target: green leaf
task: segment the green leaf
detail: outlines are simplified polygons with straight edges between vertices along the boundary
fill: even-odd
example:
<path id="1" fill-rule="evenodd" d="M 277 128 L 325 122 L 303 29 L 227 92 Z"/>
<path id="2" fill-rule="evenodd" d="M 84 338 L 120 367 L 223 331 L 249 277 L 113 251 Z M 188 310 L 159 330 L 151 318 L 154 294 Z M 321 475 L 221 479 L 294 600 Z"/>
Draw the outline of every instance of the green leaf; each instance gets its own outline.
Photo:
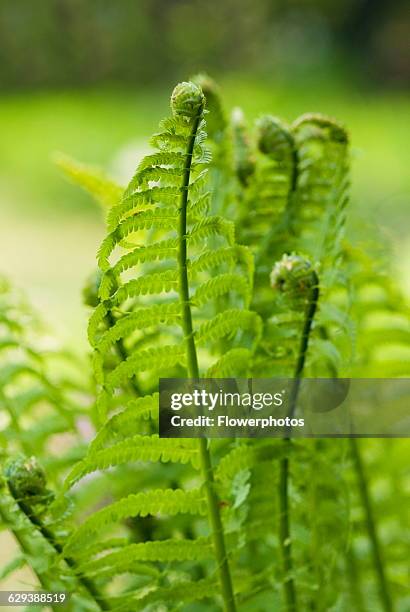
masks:
<path id="1" fill-rule="evenodd" d="M 247 470 L 253 468 L 258 465 L 263 461 L 269 461 L 281 459 L 289 453 L 290 449 L 276 443 L 276 441 L 269 440 L 261 443 L 251 445 L 245 444 L 239 444 L 235 447 L 221 459 L 215 471 L 215 479 L 225 485 L 231 483 L 236 474 L 243 470 Z"/>
<path id="2" fill-rule="evenodd" d="M 130 280 L 118 289 L 111 299 L 111 305 L 121 304 L 127 299 L 137 297 L 141 295 L 165 293 L 178 290 L 178 271 L 173 269 L 144 275 L 137 279 Z"/>
<path id="3" fill-rule="evenodd" d="M 184 364 L 186 358 L 184 345 L 169 345 L 163 346 L 152 347 L 132 353 L 127 359 L 119 364 L 113 371 L 108 374 L 105 382 L 106 388 L 113 389 L 138 373 L 152 369 L 163 371 L 172 366 L 178 364 Z"/>
<path id="4" fill-rule="evenodd" d="M 238 274 L 224 273 L 210 279 L 199 286 L 192 297 L 192 304 L 199 307 L 218 298 L 218 297 L 231 292 L 234 292 L 242 296 L 243 299 L 246 305 L 250 298 L 249 285 L 246 279 Z"/>
<path id="5" fill-rule="evenodd" d="M 109 271 L 109 274 L 104 274 L 102 280 L 100 290 L 100 296 L 103 300 L 109 298 L 112 286 L 112 278 L 117 276 L 123 272 L 142 263 L 151 262 L 168 259 L 175 259 L 178 243 L 177 239 L 168 239 L 146 246 L 138 246 L 130 252 L 122 256 Z M 106 289 L 105 283 L 109 284 Z"/>
<path id="6" fill-rule="evenodd" d="M 104 239 L 98 252 L 98 264 L 102 271 L 106 270 L 110 267 L 109 258 L 117 245 L 125 238 L 131 234 L 140 230 L 147 230 L 153 228 L 170 230 L 175 229 L 178 217 L 176 209 L 172 207 L 157 207 L 139 212 L 123 221 Z"/>
<path id="7" fill-rule="evenodd" d="M 252 354 L 250 350 L 245 348 L 233 348 L 228 351 L 216 362 L 207 370 L 206 377 L 209 378 L 224 378 L 246 376 L 248 371 Z"/>
<path id="8" fill-rule="evenodd" d="M 176 187 L 160 187 L 156 186 L 145 190 L 137 191 L 124 197 L 117 205 L 110 210 L 107 219 L 108 230 L 112 231 L 116 228 L 122 219 L 139 209 L 143 210 L 147 206 L 151 206 L 155 204 L 173 204 L 180 193 Z"/>
<path id="9" fill-rule="evenodd" d="M 106 330 L 95 344 L 96 350 L 102 354 L 106 352 L 117 341 L 130 335 L 133 331 L 145 329 L 149 327 L 161 324 L 168 325 L 178 323 L 180 316 L 180 306 L 178 302 L 168 302 L 164 304 L 154 304 L 146 308 L 142 307 L 117 320 L 114 325 Z"/>
<path id="10" fill-rule="evenodd" d="M 66 155 L 58 154 L 55 158 L 56 163 L 71 180 L 80 186 L 92 196 L 104 208 L 110 208 L 117 204 L 121 199 L 124 188 L 111 179 L 106 176 L 99 168 L 81 163 Z"/>
<path id="11" fill-rule="evenodd" d="M 208 216 L 210 217 L 205 217 L 196 223 L 188 233 L 187 238 L 190 245 L 199 244 L 211 236 L 221 236 L 225 238 L 229 244 L 233 244 L 234 240 L 234 227 L 233 223 L 221 217 L 215 216 Z"/>
<path id="12" fill-rule="evenodd" d="M 179 489 L 159 489 L 132 494 L 98 511 L 89 517 L 68 539 L 64 548 L 67 553 L 75 548 L 83 547 L 86 540 L 101 531 L 105 531 L 113 524 L 130 517 L 154 515 L 166 515 L 173 516 L 177 514 L 184 513 L 195 515 L 200 514 L 205 514 L 206 510 L 205 499 L 201 491 L 197 489 L 186 491 Z"/>
<path id="13" fill-rule="evenodd" d="M 93 450 L 86 456 L 84 460 L 76 465 L 67 477 L 65 484 L 66 490 L 88 474 L 100 470 L 104 470 L 121 464 L 139 461 L 148 462 L 178 463 L 185 464 L 190 462 L 195 468 L 199 468 L 199 453 L 196 441 L 186 440 L 161 439 L 156 435 L 135 435 L 102 450 Z"/>
<path id="14" fill-rule="evenodd" d="M 152 541 L 130 544 L 117 551 L 105 555 L 97 559 L 86 562 L 79 567 L 80 572 L 89 574 L 98 572 L 102 569 L 109 567 L 121 567 L 122 562 L 126 560 L 130 562 L 161 562 L 165 563 L 173 561 L 196 561 L 212 559 L 213 555 L 212 544 L 209 538 L 205 537 L 201 537 L 194 540 L 178 539 L 171 539 L 159 541 Z"/>
<path id="15" fill-rule="evenodd" d="M 227 309 L 217 315 L 212 319 L 202 324 L 197 331 L 196 338 L 197 342 L 201 344 L 211 341 L 216 341 L 223 337 L 234 333 L 240 330 L 246 330 L 254 332 L 256 338 L 255 342 L 257 342 L 261 336 L 262 326 L 261 320 L 257 314 L 251 311 L 238 309 Z"/>
<path id="16" fill-rule="evenodd" d="M 118 436 L 126 437 L 128 435 L 134 435 L 141 426 L 141 421 L 152 419 L 158 422 L 159 397 L 158 393 L 142 397 L 133 399 L 129 401 L 125 410 L 113 416 L 103 425 L 90 445 L 90 453 L 102 448 L 107 441 Z"/>

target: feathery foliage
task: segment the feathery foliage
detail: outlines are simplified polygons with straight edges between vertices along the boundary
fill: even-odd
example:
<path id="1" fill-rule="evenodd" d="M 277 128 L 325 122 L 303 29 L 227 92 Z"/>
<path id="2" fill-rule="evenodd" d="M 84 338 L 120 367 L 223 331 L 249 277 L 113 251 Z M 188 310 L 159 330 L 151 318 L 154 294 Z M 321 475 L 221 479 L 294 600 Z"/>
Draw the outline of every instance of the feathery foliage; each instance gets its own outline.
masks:
<path id="1" fill-rule="evenodd" d="M 75 466 L 67 478 L 65 487 L 70 488 L 87 474 L 132 463 L 149 462 L 173 463 L 200 471 L 199 480 L 205 479 L 204 489 L 164 488 L 131 492 L 91 515 L 67 541 L 65 550 L 71 553 L 77 547 L 84 545 L 84 538 L 105 534 L 108 528 L 131 518 L 194 514 L 199 517 L 209 511 L 214 543 L 210 553 L 208 540 L 206 557 L 215 556 L 221 575 L 221 590 L 226 606 L 234 609 L 232 586 L 226 559 L 221 558 L 221 546 L 225 547 L 217 498 L 210 484 L 212 477 L 208 447 L 204 442 L 163 440 L 151 432 L 157 421 L 155 392 L 159 375 L 170 376 L 187 371 L 190 375 L 210 370 L 217 376 L 236 366 L 239 350 L 243 364 L 247 363 L 260 336 L 261 326 L 257 315 L 248 310 L 251 295 L 253 268 L 251 255 L 246 248 L 235 243 L 233 224 L 222 217 L 208 214 L 210 194 L 206 189 L 207 170 L 211 157 L 205 146 L 205 101 L 201 89 L 193 83 L 184 83 L 176 87 L 171 98 L 172 116 L 161 123 L 159 132 L 152 137 L 152 144 L 158 151 L 141 160 L 121 200 L 109 210 L 107 221 L 108 233 L 99 250 L 98 259 L 101 275 L 98 294 L 99 302 L 90 319 L 89 338 L 94 350 L 93 360 L 95 376 L 100 388 L 96 403 L 100 429 L 84 460 Z M 195 538 L 180 540 L 167 539 L 167 546 L 153 546 L 154 542 L 141 543 L 138 550 L 141 558 L 135 566 L 140 571 L 145 554 L 151 563 L 161 561 L 166 549 L 175 561 L 189 561 L 200 546 Z M 116 553 L 120 574 L 124 563 L 128 565 L 129 544 Z M 157 572 L 146 571 L 152 591 L 160 588 Z"/>
<path id="2" fill-rule="evenodd" d="M 290 406 L 296 410 L 300 379 L 305 376 L 403 376 L 409 373 L 409 306 L 390 275 L 345 236 L 349 183 L 349 136 L 339 121 L 317 114 L 306 114 L 289 124 L 271 115 L 262 116 L 251 129 L 240 108 L 227 114 L 218 86 L 208 75 L 198 75 L 176 86 L 171 97 L 171 112 L 151 139 L 153 151 L 140 161 L 125 190 L 99 171 L 62 156 L 57 162 L 66 174 L 100 203 L 107 216 L 107 231 L 98 251 L 98 269 L 87 281 L 82 295 L 91 312 L 88 325 L 93 383 L 89 383 L 86 366 L 64 351 L 46 348 L 31 312 L 2 280 L 0 291 L 0 522 L 11 532 L 19 551 L 0 571 L 0 581 L 28 565 L 41 589 L 73 592 L 68 608 L 72 612 L 107 610 L 119 611 L 206 610 L 313 610 L 317 612 L 380 609 L 387 612 L 406 608 L 405 583 L 406 557 L 400 544 L 406 521 L 402 510 L 395 524 L 387 519 L 392 491 L 405 508 L 403 476 L 398 472 L 369 483 L 368 474 L 383 474 L 385 448 L 355 440 L 169 439 L 158 437 L 158 377 L 294 377 Z"/>

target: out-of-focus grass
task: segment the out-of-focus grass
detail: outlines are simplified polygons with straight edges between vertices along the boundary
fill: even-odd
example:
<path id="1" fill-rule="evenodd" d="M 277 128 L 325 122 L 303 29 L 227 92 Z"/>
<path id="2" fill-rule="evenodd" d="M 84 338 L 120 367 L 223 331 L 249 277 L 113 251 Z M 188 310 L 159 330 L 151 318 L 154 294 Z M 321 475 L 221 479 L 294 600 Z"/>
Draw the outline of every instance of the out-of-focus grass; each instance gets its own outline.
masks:
<path id="1" fill-rule="evenodd" d="M 161 96 L 104 92 L 73 92 L 75 93 L 25 94 L 4 97 L 0 102 L 0 128 L 2 135 L 2 145 L 0 149 L 0 272 L 8 275 L 13 281 L 27 290 L 30 297 L 64 340 L 82 347 L 86 346 L 86 312 L 81 303 L 80 291 L 85 278 L 95 267 L 95 254 L 103 232 L 102 216 L 97 206 L 84 194 L 65 180 L 52 162 L 52 155 L 56 150 L 67 152 L 81 159 L 107 165 L 119 150 L 130 142 L 149 134 L 154 128 L 166 102 Z"/>
<path id="2" fill-rule="evenodd" d="M 132 170 L 134 150 L 142 146 L 167 110 L 168 91 L 115 91 L 111 90 L 7 95 L 0 100 L 0 247 L 1 251 L 0 270 L 26 289 L 31 297 L 66 339 L 85 345 L 84 325 L 86 317 L 79 294 L 83 279 L 94 267 L 96 248 L 103 232 L 101 213 L 84 194 L 64 180 L 50 160 L 53 151 L 63 151 L 86 162 L 97 162 L 114 172 L 127 175 Z M 382 249 L 390 242 L 398 268 L 405 274 L 410 252 L 408 229 L 410 201 L 409 147 L 408 97 L 403 94 L 362 93 L 342 86 L 278 84 L 231 78 L 222 83 L 227 106 L 241 105 L 252 120 L 263 112 L 269 112 L 289 120 L 306 111 L 320 111 L 337 117 L 348 125 L 352 136 L 354 162 L 353 169 L 353 205 L 362 215 L 360 232 L 366 237 L 376 223 L 381 229 Z"/>
<path id="3" fill-rule="evenodd" d="M 12 207 L 36 216 L 41 215 L 52 219 L 60 218 L 62 213 L 74 214 L 89 212 L 89 201 L 75 190 L 65 184 L 51 162 L 51 154 L 57 150 L 67 152 L 82 159 L 103 164 L 107 163 L 120 147 L 134 139 L 150 133 L 154 128 L 166 104 L 166 98 L 155 94 L 112 92 L 103 91 L 95 92 L 70 92 L 9 95 L 0 100 L 0 125 L 2 136 L 2 145 L 0 151 L 0 175 L 2 194 L 9 197 Z"/>

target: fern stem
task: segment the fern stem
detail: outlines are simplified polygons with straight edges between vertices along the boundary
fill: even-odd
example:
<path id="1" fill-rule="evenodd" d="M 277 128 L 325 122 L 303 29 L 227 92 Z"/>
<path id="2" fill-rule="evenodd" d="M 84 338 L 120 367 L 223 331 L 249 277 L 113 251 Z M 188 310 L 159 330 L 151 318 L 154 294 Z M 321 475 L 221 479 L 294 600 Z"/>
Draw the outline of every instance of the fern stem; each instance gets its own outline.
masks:
<path id="1" fill-rule="evenodd" d="M 199 438 L 199 447 L 202 472 L 205 484 L 208 508 L 212 532 L 214 549 L 218 567 L 223 601 L 226 612 L 236 612 L 236 607 L 229 564 L 226 549 L 223 527 L 220 512 L 218 499 L 215 490 L 215 486 L 213 470 L 207 440 L 204 438 Z"/>
<path id="2" fill-rule="evenodd" d="M 186 155 L 179 214 L 179 238 L 178 259 L 179 281 L 179 294 L 182 306 L 182 322 L 185 339 L 187 354 L 188 373 L 191 378 L 199 378 L 199 369 L 193 329 L 189 292 L 189 286 L 187 266 L 187 207 L 192 158 L 197 132 L 201 118 L 202 108 L 200 108 L 194 121 Z"/>
<path id="3" fill-rule="evenodd" d="M 192 158 L 197 133 L 203 110 L 202 105 L 198 110 L 197 114 L 193 121 L 192 131 L 187 150 L 185 164 L 180 205 L 178 262 L 179 276 L 179 294 L 182 306 L 182 323 L 186 346 L 188 375 L 192 378 L 199 379 L 199 369 L 192 321 L 192 317 L 189 294 L 189 287 L 187 267 L 187 207 Z M 206 438 L 199 438 L 199 450 L 202 476 L 204 481 L 215 555 L 218 567 L 222 598 L 226 612 L 236 612 L 236 608 L 229 565 L 226 550 L 223 528 L 217 496 L 215 490 L 214 476 L 208 444 Z"/>
<path id="4" fill-rule="evenodd" d="M 24 528 L 19 529 L 16 525 L 15 517 L 13 517 L 3 504 L 0 504 L 0 524 L 2 523 L 8 527 L 12 533 L 20 549 L 26 558 L 28 559 L 39 553 L 33 549 L 32 542 L 30 538 L 25 532 Z M 53 586 L 47 576 L 34 567 L 30 563 L 30 568 L 37 578 L 38 581 L 41 588 L 46 591 L 53 591 Z M 51 605 L 51 610 L 56 610 L 56 607 Z"/>
<path id="5" fill-rule="evenodd" d="M 79 576 L 76 571 L 77 563 L 73 558 L 64 555 L 62 545 L 56 540 L 54 535 L 49 528 L 45 526 L 41 520 L 25 502 L 16 499 L 16 502 L 20 509 L 48 543 L 73 571 L 77 579 L 84 589 L 97 604 L 100 610 L 110 610 L 110 607 L 100 594 L 93 581 L 84 576 Z M 14 498 L 12 489 L 10 491 Z"/>
<path id="6" fill-rule="evenodd" d="M 279 537 L 282 559 L 284 579 L 283 588 L 287 612 L 297 612 L 297 598 L 293 574 L 293 566 L 291 540 L 290 520 L 289 487 L 289 460 L 288 453 L 291 447 L 291 440 L 288 438 L 284 438 L 283 442 L 285 450 L 285 456 L 280 461 L 279 484 Z M 310 333 L 317 306 L 319 295 L 318 279 L 316 279 L 308 301 L 297 361 L 295 367 L 294 378 L 289 401 L 289 416 L 292 417 L 295 411 L 300 385 L 300 380 L 303 373 L 309 342 Z"/>
<path id="7" fill-rule="evenodd" d="M 379 595 L 384 612 L 393 612 L 393 604 L 385 573 L 381 547 L 374 518 L 374 514 L 367 482 L 362 458 L 358 442 L 355 438 L 350 438 L 349 441 L 353 460 L 357 476 L 359 492 L 365 516 L 367 531 L 371 546 L 374 565 L 378 582 Z"/>
<path id="8" fill-rule="evenodd" d="M 126 360 L 129 355 L 127 350 L 125 347 L 122 339 L 120 339 L 115 342 L 114 348 L 121 362 Z M 135 376 L 129 380 L 129 387 L 132 393 L 134 393 L 138 396 L 142 395 L 137 380 Z M 111 311 L 108 312 L 105 318 L 107 325 L 109 329 L 114 326 L 115 320 L 113 316 Z"/>
<path id="9" fill-rule="evenodd" d="M 290 528 L 289 503 L 289 461 L 287 456 L 280 460 L 279 487 L 279 539 L 281 550 L 282 562 L 284 578 L 283 588 L 285 604 L 287 612 L 297 612 L 297 600 L 294 580 L 292 575 L 293 567 Z M 287 452 L 290 446 L 290 440 L 286 438 L 282 441 Z"/>
<path id="10" fill-rule="evenodd" d="M 308 302 L 306 311 L 305 318 L 297 360 L 294 373 L 294 383 L 292 386 L 289 403 L 289 416 L 293 416 L 296 406 L 300 385 L 301 377 L 303 373 L 309 341 L 310 334 L 313 321 L 316 312 L 319 296 L 318 278 L 312 288 L 311 295 Z"/>

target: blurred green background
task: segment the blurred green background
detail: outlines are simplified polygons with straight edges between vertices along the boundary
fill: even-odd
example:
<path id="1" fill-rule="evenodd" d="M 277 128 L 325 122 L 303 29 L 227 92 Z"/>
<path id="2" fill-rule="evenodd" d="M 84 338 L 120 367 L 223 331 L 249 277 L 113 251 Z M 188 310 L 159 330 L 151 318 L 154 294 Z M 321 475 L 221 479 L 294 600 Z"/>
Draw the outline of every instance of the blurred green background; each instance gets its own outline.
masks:
<path id="1" fill-rule="evenodd" d="M 307 111 L 320 111 L 335 116 L 348 124 L 352 135 L 353 173 L 352 230 L 360 241 L 369 241 L 390 259 L 406 290 L 410 290 L 409 266 L 410 260 L 409 213 L 410 206 L 409 149 L 410 134 L 409 103 L 410 58 L 407 47 L 410 31 L 407 4 L 404 0 L 212 0 L 119 0 L 113 3 L 106 0 L 0 0 L 0 205 L 1 270 L 27 291 L 63 340 L 86 347 L 85 324 L 87 314 L 81 304 L 80 290 L 84 278 L 95 267 L 95 255 L 103 230 L 103 218 L 96 205 L 63 178 L 51 161 L 54 151 L 63 151 L 83 161 L 97 163 L 125 182 L 146 149 L 147 139 L 167 110 L 169 92 L 175 83 L 198 71 L 206 71 L 218 79 L 224 90 L 227 107 L 242 105 L 251 120 L 266 111 L 290 120 Z"/>

